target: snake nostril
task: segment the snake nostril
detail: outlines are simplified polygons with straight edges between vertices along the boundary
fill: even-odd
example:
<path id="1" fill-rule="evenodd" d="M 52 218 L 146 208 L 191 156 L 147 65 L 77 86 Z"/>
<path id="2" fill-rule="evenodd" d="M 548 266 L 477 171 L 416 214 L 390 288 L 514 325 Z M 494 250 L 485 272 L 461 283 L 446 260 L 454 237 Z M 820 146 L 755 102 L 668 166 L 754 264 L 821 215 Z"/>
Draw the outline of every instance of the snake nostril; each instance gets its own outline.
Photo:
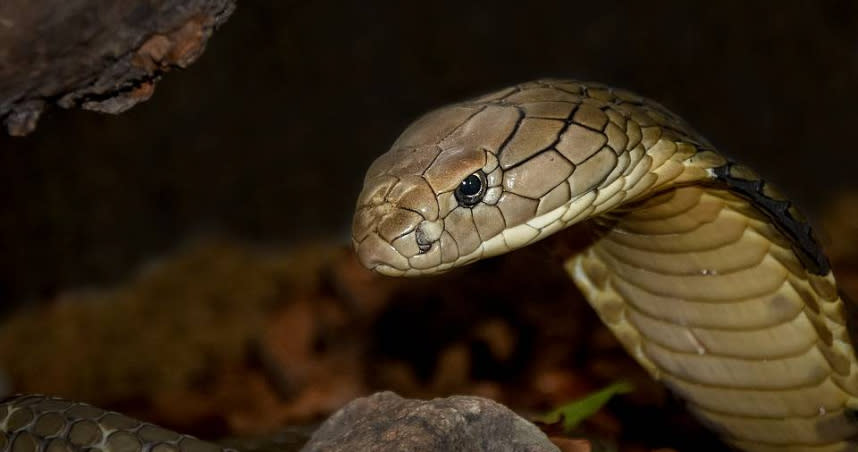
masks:
<path id="1" fill-rule="evenodd" d="M 424 221 L 416 228 L 415 235 L 415 239 L 420 253 L 423 254 L 429 252 L 433 243 L 439 239 L 442 229 L 442 223 L 438 221 Z"/>
<path id="2" fill-rule="evenodd" d="M 428 252 L 431 248 L 433 243 L 429 242 L 422 242 L 418 237 L 417 242 L 417 244 L 420 254 L 424 254 Z"/>
<path id="3" fill-rule="evenodd" d="M 415 233 L 415 238 L 419 252 L 423 254 L 430 250 L 433 242 L 427 235 L 423 228 L 418 227 Z"/>

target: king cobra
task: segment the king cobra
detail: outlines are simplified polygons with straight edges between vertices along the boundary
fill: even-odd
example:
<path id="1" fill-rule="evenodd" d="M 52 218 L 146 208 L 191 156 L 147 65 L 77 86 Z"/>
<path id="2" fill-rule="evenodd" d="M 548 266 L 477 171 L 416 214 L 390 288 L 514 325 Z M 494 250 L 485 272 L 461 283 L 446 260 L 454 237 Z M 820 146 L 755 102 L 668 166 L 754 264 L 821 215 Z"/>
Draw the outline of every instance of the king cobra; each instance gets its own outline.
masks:
<path id="1" fill-rule="evenodd" d="M 531 244 L 584 221 L 595 237 L 587 249 L 564 260 L 565 270 L 603 321 L 631 355 L 653 378 L 662 382 L 687 402 L 689 410 L 736 448 L 748 451 L 858 451 L 858 365 L 847 325 L 846 306 L 839 295 L 830 267 L 807 223 L 795 206 L 753 171 L 724 157 L 680 118 L 652 100 L 599 84 L 565 80 L 544 80 L 525 83 L 430 112 L 413 123 L 367 170 L 353 223 L 353 242 L 362 265 L 385 275 L 412 276 L 438 273 Z"/>
<path id="2" fill-rule="evenodd" d="M 353 241 L 362 264 L 385 275 L 412 276 L 436 273 L 522 247 L 558 233 L 574 223 L 587 222 L 594 233 L 592 246 L 565 261 L 565 270 L 630 354 L 655 378 L 683 397 L 697 416 L 737 448 L 749 451 L 858 451 L 858 369 L 842 302 L 828 264 L 807 223 L 793 205 L 751 170 L 727 160 L 682 120 L 653 101 L 599 84 L 546 79 L 524 84 L 431 112 L 412 124 L 368 170 L 353 223 Z M 203 452 L 234 451 L 88 405 L 40 395 L 19 395 L 0 401 L 0 451 L 5 452 Z"/>

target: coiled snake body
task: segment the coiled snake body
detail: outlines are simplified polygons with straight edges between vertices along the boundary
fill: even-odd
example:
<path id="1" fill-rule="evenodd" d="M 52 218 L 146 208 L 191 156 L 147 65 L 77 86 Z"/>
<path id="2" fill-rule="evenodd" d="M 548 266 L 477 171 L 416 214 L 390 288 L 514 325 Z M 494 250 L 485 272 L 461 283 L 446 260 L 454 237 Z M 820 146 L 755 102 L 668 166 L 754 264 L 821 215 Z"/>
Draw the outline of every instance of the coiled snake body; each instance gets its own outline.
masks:
<path id="1" fill-rule="evenodd" d="M 658 104 L 628 92 L 596 84 L 564 80 L 545 80 L 522 84 L 428 113 L 409 127 L 368 169 L 353 225 L 353 240 L 362 264 L 384 274 L 409 276 L 435 273 L 531 244 L 576 223 L 588 221 L 596 236 L 587 250 L 565 261 L 565 269 L 606 324 L 643 368 L 686 400 L 691 410 L 733 446 L 747 451 L 857 451 L 858 367 L 846 323 L 845 309 L 828 264 L 805 221 L 792 204 L 748 168 L 728 161 L 682 120 Z"/>

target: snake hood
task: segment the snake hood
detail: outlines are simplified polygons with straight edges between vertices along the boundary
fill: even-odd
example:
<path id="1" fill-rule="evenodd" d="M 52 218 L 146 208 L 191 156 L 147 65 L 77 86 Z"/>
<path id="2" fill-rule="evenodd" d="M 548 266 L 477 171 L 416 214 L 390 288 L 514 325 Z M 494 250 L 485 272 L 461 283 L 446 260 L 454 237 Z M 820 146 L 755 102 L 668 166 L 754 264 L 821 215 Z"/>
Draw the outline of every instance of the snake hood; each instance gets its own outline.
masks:
<path id="1" fill-rule="evenodd" d="M 598 99 L 601 86 L 546 80 L 523 84 L 428 113 L 408 127 L 385 154 L 381 155 L 368 169 L 353 222 L 353 240 L 362 264 L 384 274 L 409 276 L 438 272 L 525 246 L 571 224 L 608 207 L 606 194 L 617 194 L 622 184 L 611 184 L 643 162 L 648 170 L 655 162 L 645 155 L 641 142 L 646 138 L 639 127 L 627 131 L 625 117 L 640 113 L 630 109 L 640 98 L 624 91 L 612 90 L 613 103 Z M 685 130 L 688 126 L 650 101 L 659 120 Z M 690 146 L 680 150 L 673 144 L 671 160 L 694 154 Z M 618 106 L 617 110 L 604 111 L 602 104 Z M 641 170 L 631 176 L 645 176 Z"/>

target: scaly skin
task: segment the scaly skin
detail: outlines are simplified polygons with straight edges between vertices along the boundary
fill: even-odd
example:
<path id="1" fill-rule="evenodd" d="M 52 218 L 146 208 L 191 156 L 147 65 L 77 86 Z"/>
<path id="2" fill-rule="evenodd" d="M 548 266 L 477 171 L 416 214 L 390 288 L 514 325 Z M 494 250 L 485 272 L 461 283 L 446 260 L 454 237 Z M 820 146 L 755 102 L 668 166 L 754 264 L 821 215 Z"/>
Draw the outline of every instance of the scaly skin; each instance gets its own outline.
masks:
<path id="1" fill-rule="evenodd" d="M 61 452 L 84 451 L 122 452 L 236 452 L 189 436 L 180 434 L 113 412 L 107 411 L 88 405 L 40 395 L 13 396 L 0 402 L 0 452 Z"/>
<path id="2" fill-rule="evenodd" d="M 591 224 L 595 240 L 587 250 L 566 260 L 565 268 L 596 311 L 632 355 L 652 375 L 687 400 L 693 413 L 737 448 L 750 451 L 857 451 L 858 422 L 853 410 L 858 407 L 858 370 L 841 300 L 829 265 L 801 214 L 772 187 L 747 168 L 729 162 L 679 118 L 657 104 L 630 93 L 601 85 L 562 80 L 545 80 L 523 84 L 429 113 L 412 124 L 368 170 L 355 215 L 352 238 L 363 265 L 394 277 L 437 273 L 525 246 L 582 221 Z"/>

